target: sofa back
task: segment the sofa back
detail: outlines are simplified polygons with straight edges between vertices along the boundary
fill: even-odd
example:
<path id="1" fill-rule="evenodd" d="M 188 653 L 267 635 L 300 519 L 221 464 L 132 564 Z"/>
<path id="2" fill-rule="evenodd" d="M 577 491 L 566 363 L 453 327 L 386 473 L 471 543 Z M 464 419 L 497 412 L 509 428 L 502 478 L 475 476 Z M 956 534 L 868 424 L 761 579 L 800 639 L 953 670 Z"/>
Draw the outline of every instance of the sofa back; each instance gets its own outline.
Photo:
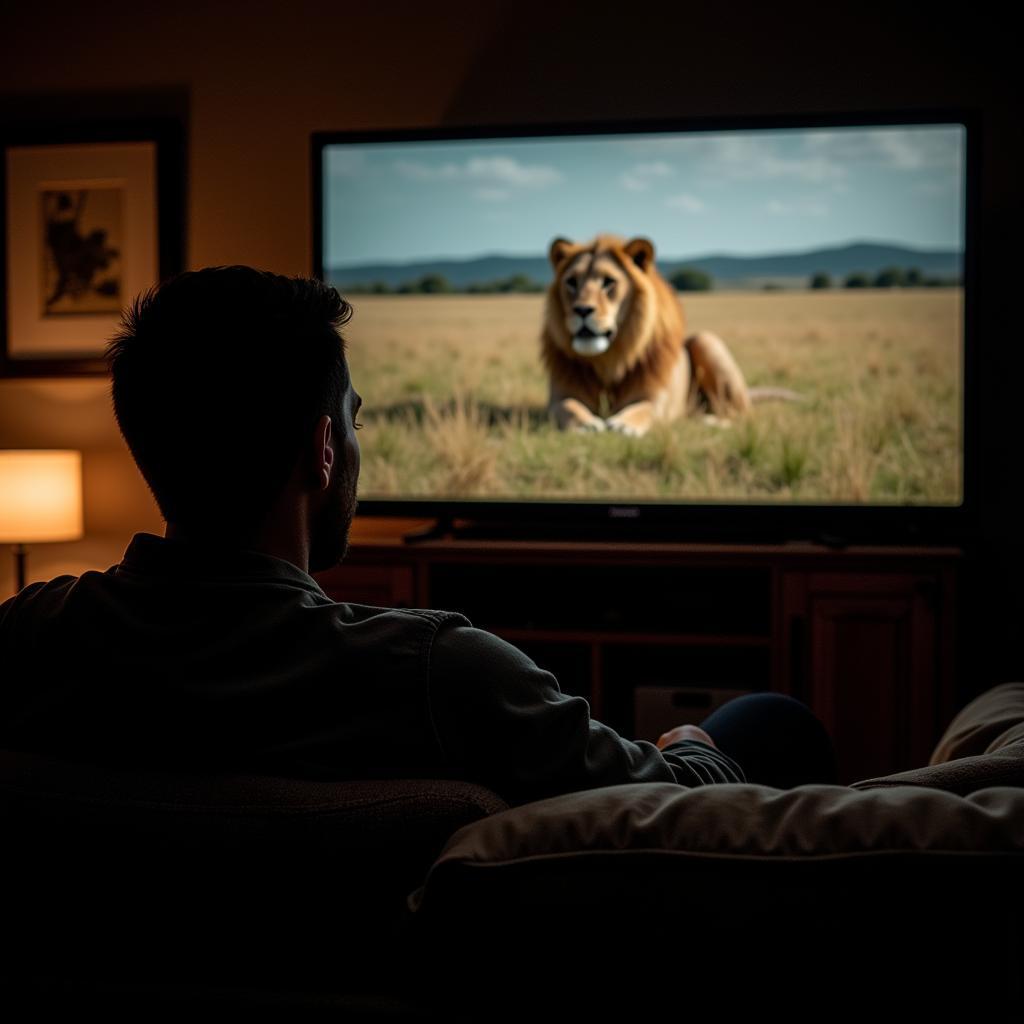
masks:
<path id="1" fill-rule="evenodd" d="M 0 751 L 0 807 L 4 837 L 0 854 L 10 893 L 5 902 L 1 964 L 9 979 L 77 979 L 87 987 L 104 979 L 113 991 L 134 984 L 156 991 L 182 985 L 241 990 L 373 992 L 387 988 L 397 965 L 396 938 L 405 926 L 407 893 L 419 883 L 452 831 L 508 806 L 490 790 L 464 782 L 437 780 L 322 782 L 222 774 L 203 776 L 74 764 L 24 752 Z"/>

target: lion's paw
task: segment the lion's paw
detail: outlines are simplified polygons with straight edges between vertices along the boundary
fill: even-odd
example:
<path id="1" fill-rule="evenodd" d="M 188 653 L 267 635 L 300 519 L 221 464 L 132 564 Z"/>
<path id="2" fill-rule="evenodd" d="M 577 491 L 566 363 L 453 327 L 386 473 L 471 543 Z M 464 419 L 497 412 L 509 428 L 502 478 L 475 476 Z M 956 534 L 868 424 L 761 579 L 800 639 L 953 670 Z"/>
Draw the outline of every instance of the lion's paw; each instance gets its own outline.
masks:
<path id="1" fill-rule="evenodd" d="M 645 431 L 636 426 L 624 421 L 610 419 L 606 422 L 609 429 L 629 437 L 641 437 Z"/>
<path id="2" fill-rule="evenodd" d="M 706 414 L 703 418 L 704 425 L 714 426 L 723 429 L 729 429 L 732 425 L 732 421 L 727 419 L 721 418 L 712 414 Z"/>
<path id="3" fill-rule="evenodd" d="M 572 423 L 570 429 L 575 432 L 582 433 L 589 433 L 602 432 L 606 430 L 606 426 L 605 421 L 595 418 L 592 420 L 577 420 Z"/>

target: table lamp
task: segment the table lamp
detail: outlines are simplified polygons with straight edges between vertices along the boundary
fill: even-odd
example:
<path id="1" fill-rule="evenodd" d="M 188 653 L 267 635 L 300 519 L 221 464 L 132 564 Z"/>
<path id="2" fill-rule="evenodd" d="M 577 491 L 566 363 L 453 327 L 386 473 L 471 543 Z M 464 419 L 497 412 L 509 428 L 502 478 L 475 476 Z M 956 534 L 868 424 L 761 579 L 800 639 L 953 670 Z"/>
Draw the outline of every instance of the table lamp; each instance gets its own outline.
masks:
<path id="1" fill-rule="evenodd" d="M 26 543 L 78 540 L 83 534 L 81 452 L 68 450 L 0 450 L 0 543 L 14 544 L 16 593 L 25 586 Z"/>

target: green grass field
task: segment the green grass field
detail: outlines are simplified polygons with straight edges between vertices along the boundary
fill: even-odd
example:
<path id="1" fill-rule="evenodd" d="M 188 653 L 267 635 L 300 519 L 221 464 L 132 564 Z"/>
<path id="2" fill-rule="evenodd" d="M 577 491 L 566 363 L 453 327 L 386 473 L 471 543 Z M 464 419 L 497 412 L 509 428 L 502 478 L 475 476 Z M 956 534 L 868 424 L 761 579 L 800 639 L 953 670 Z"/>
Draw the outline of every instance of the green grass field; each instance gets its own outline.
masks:
<path id="1" fill-rule="evenodd" d="M 646 437 L 632 439 L 616 433 L 578 434 L 560 432 L 546 417 L 547 381 L 538 353 L 544 296 L 356 296 L 354 317 L 346 332 L 353 383 L 364 399 L 360 497 L 545 498 L 637 501 L 674 499 L 955 504 L 961 499 L 961 291 L 957 289 L 883 290 L 690 294 L 683 297 L 688 331 L 712 329 L 728 343 L 751 385 L 784 386 L 805 396 L 805 402 L 765 402 L 726 429 L 694 417 L 656 426 Z"/>

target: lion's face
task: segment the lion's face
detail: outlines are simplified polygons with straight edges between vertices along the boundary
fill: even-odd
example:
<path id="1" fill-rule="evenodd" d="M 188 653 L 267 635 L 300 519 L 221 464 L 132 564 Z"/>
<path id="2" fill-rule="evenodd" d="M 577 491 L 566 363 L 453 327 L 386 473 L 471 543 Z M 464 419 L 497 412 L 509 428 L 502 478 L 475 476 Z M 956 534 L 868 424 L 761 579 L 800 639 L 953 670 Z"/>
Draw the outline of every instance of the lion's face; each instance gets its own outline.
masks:
<path id="1" fill-rule="evenodd" d="M 613 256 L 608 253 L 583 252 L 568 260 L 559 277 L 558 283 L 565 323 L 573 352 L 585 356 L 600 355 L 609 349 L 619 328 L 624 310 L 628 307 L 633 291 L 633 283 Z"/>
<path id="2" fill-rule="evenodd" d="M 560 237 L 552 242 L 549 255 L 556 277 L 548 293 L 548 317 L 558 346 L 578 357 L 598 359 L 610 351 L 620 335 L 631 333 L 630 326 L 636 320 L 638 292 L 650 290 L 649 272 L 653 257 L 653 247 L 649 241 L 641 238 L 626 242 L 616 236 L 601 235 L 589 244 L 577 244 Z"/>

